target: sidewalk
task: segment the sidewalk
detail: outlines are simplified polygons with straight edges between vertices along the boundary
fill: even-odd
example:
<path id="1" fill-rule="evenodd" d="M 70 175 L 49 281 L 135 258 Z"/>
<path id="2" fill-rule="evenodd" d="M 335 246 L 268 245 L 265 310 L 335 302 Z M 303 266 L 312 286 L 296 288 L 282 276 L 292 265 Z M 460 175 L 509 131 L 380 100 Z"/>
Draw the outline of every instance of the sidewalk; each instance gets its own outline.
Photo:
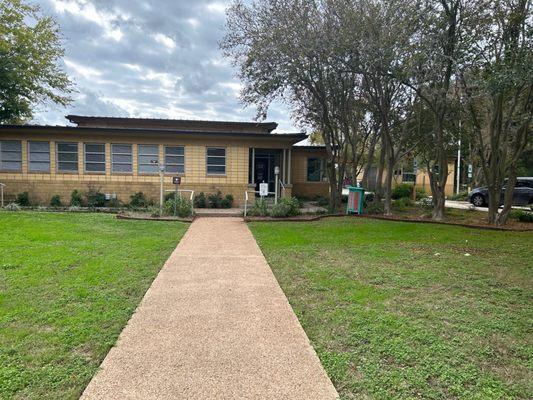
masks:
<path id="1" fill-rule="evenodd" d="M 249 230 L 240 218 L 200 218 L 195 220 L 151 286 L 137 310 L 121 334 L 118 343 L 107 355 L 100 370 L 82 395 L 82 399 L 285 399 L 336 399 L 337 394 Z"/>

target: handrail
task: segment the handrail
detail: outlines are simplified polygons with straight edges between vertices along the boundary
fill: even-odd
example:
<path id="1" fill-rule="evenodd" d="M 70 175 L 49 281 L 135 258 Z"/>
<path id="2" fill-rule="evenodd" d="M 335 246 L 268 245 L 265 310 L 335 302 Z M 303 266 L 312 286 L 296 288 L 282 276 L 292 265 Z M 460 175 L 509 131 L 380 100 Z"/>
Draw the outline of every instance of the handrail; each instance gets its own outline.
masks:
<path id="1" fill-rule="evenodd" d="M 194 190 L 184 189 L 177 189 L 178 193 L 181 192 L 191 192 L 190 197 L 190 201 L 193 202 L 194 196 Z M 174 189 L 168 189 L 164 191 L 167 192 L 176 192 L 176 190 Z"/>

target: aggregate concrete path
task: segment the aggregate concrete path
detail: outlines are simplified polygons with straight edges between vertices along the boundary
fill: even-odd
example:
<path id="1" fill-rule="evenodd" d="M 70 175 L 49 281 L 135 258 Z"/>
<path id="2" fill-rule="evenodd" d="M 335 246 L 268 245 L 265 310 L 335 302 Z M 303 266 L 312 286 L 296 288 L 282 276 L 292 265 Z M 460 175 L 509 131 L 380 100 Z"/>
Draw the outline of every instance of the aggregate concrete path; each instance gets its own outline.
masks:
<path id="1" fill-rule="evenodd" d="M 99 371 L 83 393 L 82 399 L 144 399 L 242 399 L 325 400 L 338 398 L 336 391 L 321 365 L 304 332 L 248 228 L 241 218 L 200 218 L 195 220 L 152 284 L 138 308 L 121 334 L 116 346 L 108 353 Z"/>

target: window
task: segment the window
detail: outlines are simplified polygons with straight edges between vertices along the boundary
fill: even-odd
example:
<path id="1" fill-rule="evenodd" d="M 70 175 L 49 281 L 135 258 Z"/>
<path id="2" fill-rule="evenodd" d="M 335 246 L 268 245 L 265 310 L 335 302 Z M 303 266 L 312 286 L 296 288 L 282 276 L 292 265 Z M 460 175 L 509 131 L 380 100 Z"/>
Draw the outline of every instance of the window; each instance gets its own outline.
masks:
<path id="1" fill-rule="evenodd" d="M 5 171 L 21 171 L 22 167 L 22 148 L 21 141 L 0 141 L 0 170 Z"/>
<path id="2" fill-rule="evenodd" d="M 165 146 L 165 172 L 170 173 L 177 173 L 182 174 L 185 172 L 184 165 L 184 147 L 180 146 L 176 147 L 177 146 Z"/>
<path id="3" fill-rule="evenodd" d="M 318 158 L 308 158 L 307 167 L 307 181 L 312 182 L 320 182 L 325 180 L 325 160 Z"/>
<path id="4" fill-rule="evenodd" d="M 138 145 L 138 173 L 158 173 L 158 168 L 159 154 L 158 145 Z"/>
<path id="5" fill-rule="evenodd" d="M 207 149 L 207 155 L 206 160 L 207 170 L 207 174 L 214 175 L 225 175 L 226 171 L 226 148 L 219 148 L 211 147 Z"/>
<path id="6" fill-rule="evenodd" d="M 85 143 L 85 172 L 94 173 L 105 173 L 106 168 L 105 151 L 105 144 L 101 143 Z"/>
<path id="7" fill-rule="evenodd" d="M 29 172 L 50 172 L 50 147 L 49 142 L 33 141 L 28 142 L 29 164 Z"/>
<path id="8" fill-rule="evenodd" d="M 119 173 L 132 173 L 133 170 L 132 165 L 133 156 L 132 158 L 132 144 L 111 144 L 112 160 L 112 172 Z"/>
<path id="9" fill-rule="evenodd" d="M 61 172 L 78 172 L 78 143 L 68 143 L 64 142 L 62 143 L 57 143 L 57 170 Z"/>

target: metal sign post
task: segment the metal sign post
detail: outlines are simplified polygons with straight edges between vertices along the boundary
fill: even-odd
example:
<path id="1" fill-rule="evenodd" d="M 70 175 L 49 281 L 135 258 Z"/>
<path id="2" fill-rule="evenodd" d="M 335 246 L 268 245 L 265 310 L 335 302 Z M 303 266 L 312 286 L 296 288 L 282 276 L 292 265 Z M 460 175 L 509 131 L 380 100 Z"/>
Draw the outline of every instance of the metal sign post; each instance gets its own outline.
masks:
<path id="1" fill-rule="evenodd" d="M 275 198 L 274 203 L 277 204 L 279 193 L 279 177 L 280 169 L 277 165 L 274 169 L 275 179 L 275 192 L 274 190 Z"/>
<path id="2" fill-rule="evenodd" d="M 181 177 L 177 176 L 174 176 L 172 179 L 173 184 L 175 185 L 174 202 L 174 216 L 178 215 L 177 214 L 177 199 L 179 191 L 179 186 L 181 183 Z"/>
<path id="3" fill-rule="evenodd" d="M 160 178 L 160 207 L 159 213 L 161 217 L 163 214 L 164 191 L 164 172 L 165 168 L 164 164 L 160 163 L 158 159 L 154 160 L 151 160 L 150 163 L 158 165 L 159 172 Z"/>

